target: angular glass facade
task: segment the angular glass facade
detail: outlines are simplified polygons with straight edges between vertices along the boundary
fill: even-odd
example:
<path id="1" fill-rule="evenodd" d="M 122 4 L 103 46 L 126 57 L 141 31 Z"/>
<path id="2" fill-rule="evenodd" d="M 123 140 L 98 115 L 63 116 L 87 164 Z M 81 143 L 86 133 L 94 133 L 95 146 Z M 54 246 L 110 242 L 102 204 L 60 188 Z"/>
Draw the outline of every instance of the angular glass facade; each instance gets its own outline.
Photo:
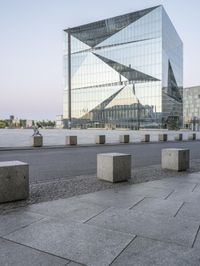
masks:
<path id="1" fill-rule="evenodd" d="M 65 80 L 64 99 L 64 117 L 67 123 L 75 127 L 91 127 L 106 126 L 131 128 L 148 127 L 165 127 L 175 123 L 180 125 L 182 122 L 182 114 L 183 52 L 182 43 L 171 22 L 162 6 L 157 6 L 151 8 L 112 18 L 65 30 L 65 42 L 64 65 Z"/>

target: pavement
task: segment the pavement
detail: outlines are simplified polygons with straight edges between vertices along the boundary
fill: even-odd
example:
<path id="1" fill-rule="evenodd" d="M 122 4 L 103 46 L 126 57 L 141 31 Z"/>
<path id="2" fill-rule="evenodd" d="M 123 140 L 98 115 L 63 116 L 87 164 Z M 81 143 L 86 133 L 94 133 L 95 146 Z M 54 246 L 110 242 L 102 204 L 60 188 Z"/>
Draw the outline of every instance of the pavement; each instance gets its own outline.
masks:
<path id="1" fill-rule="evenodd" d="M 69 198 L 34 204 L 30 204 L 24 207 L 7 210 L 0 215 L 0 265 L 31 266 L 59 266 L 63 265 L 74 266 L 86 265 L 91 266 L 176 266 L 200 266 L 200 172 L 196 173 L 188 173 L 181 176 L 168 177 L 161 179 L 138 184 L 122 183 L 112 188 Z"/>

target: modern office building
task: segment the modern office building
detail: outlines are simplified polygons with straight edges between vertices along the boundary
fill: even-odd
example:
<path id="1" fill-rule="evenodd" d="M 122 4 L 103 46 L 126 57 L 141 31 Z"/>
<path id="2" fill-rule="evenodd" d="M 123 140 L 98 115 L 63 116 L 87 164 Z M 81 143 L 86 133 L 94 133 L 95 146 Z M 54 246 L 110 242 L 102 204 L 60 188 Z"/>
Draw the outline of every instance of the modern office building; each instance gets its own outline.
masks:
<path id="1" fill-rule="evenodd" d="M 184 88 L 183 93 L 183 114 L 184 126 L 185 128 L 189 128 L 195 130 L 199 130 L 200 128 L 200 86 L 193 86 L 195 87 Z"/>
<path id="2" fill-rule="evenodd" d="M 66 29 L 65 36 L 64 68 L 65 78 L 64 101 L 64 119 L 66 124 L 70 127 L 124 127 L 128 128 L 153 127 L 163 127 L 178 126 L 182 125 L 183 114 L 182 105 L 183 75 L 183 44 L 167 14 L 161 5 L 150 8 L 80 26 Z"/>

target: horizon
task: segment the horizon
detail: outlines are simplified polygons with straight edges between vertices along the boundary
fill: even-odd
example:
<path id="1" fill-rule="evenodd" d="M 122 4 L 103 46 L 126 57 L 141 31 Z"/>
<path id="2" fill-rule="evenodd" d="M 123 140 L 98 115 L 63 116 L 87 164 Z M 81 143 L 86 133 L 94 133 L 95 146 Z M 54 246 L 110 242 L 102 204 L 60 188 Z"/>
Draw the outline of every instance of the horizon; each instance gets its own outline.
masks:
<path id="1" fill-rule="evenodd" d="M 1 94 L 0 119 L 8 119 L 11 114 L 21 119 L 40 120 L 55 120 L 57 115 L 63 114 L 63 67 L 62 63 L 63 49 L 63 30 L 69 27 L 76 27 L 108 18 L 114 17 L 155 6 L 162 5 L 165 9 L 173 24 L 184 44 L 184 87 L 194 87 L 200 85 L 200 78 L 197 73 L 200 56 L 198 52 L 198 45 L 200 38 L 196 32 L 196 22 L 198 18 L 198 11 L 200 7 L 199 1 L 194 0 L 192 6 L 185 0 L 170 4 L 168 0 L 158 1 L 139 1 L 119 0 L 117 3 L 113 0 L 108 3 L 104 0 L 100 1 L 85 0 L 84 3 L 80 0 L 76 0 L 71 3 L 67 3 L 63 0 L 58 3 L 53 0 L 44 0 L 42 3 L 38 0 L 34 1 L 16 0 L 8 0 L 0 2 L 0 7 L 2 11 L 2 16 L 0 24 L 1 33 L 0 51 L 1 61 L 0 68 L 2 76 L 0 83 Z M 188 13 L 192 14 L 193 19 L 185 19 Z"/>

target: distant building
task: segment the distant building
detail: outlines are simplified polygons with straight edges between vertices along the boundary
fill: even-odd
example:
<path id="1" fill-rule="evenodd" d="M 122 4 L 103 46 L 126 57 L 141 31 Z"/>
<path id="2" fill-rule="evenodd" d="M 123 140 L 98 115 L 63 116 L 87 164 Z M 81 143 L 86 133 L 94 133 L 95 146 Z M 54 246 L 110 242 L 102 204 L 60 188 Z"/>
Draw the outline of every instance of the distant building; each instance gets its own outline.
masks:
<path id="1" fill-rule="evenodd" d="M 31 120 L 26 120 L 26 128 L 31 128 L 33 125 L 33 121 Z"/>
<path id="2" fill-rule="evenodd" d="M 184 123 L 184 127 L 189 128 L 193 130 L 199 130 L 200 124 L 200 86 L 196 86 L 192 87 L 184 88 L 183 93 L 183 111 Z"/>
<path id="3" fill-rule="evenodd" d="M 56 118 L 56 128 L 63 128 L 63 115 L 57 115 Z"/>
<path id="4" fill-rule="evenodd" d="M 65 42 L 64 67 L 65 78 L 64 101 L 64 120 L 71 127 L 114 127 L 138 128 L 143 127 L 159 127 L 182 126 L 183 115 L 182 102 L 183 78 L 183 45 L 181 40 L 162 5 L 150 8 L 76 27 L 65 30 L 66 37 Z"/>

